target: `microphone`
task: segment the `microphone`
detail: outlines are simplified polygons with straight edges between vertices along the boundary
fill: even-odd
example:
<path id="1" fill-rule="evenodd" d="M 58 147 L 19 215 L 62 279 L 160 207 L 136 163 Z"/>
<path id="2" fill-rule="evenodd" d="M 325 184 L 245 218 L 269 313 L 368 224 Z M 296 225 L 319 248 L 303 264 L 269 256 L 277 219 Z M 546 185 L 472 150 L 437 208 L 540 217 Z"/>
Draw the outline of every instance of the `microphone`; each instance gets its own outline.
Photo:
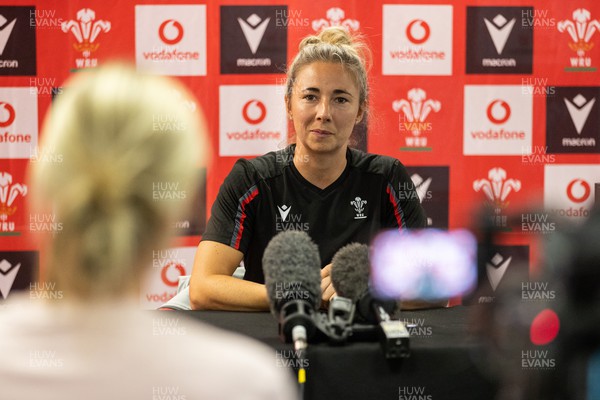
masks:
<path id="1" fill-rule="evenodd" d="M 378 325 L 382 347 L 386 358 L 409 357 L 409 334 L 402 321 L 392 319 L 390 315 L 396 311 L 397 307 L 396 301 L 383 301 L 372 297 L 369 288 L 369 274 L 370 270 L 369 249 L 367 245 L 356 243 L 351 243 L 341 248 L 334 256 L 332 262 L 331 277 L 332 283 L 338 295 L 348 298 L 356 303 L 356 315 L 364 321 Z"/>
<path id="2" fill-rule="evenodd" d="M 288 230 L 275 235 L 267 246 L 263 255 L 263 270 L 271 311 L 278 320 L 279 324 L 279 332 L 281 340 L 287 343 L 293 342 L 295 351 L 301 351 L 306 349 L 308 341 L 315 333 L 316 329 L 314 316 L 320 303 L 321 295 L 320 258 L 317 245 L 312 241 L 308 234 L 302 231 Z"/>

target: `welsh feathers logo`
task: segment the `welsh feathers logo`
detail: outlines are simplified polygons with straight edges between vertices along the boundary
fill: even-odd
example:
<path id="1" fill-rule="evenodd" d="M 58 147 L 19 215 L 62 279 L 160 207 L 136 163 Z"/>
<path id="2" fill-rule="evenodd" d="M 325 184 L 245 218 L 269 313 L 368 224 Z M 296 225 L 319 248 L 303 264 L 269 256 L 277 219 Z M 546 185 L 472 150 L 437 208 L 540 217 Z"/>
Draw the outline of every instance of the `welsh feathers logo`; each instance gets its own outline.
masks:
<path id="1" fill-rule="evenodd" d="M 427 137 L 423 136 L 423 132 L 431 131 L 432 127 L 431 123 L 426 121 L 431 112 L 437 112 L 441 109 L 441 105 L 440 101 L 432 99 L 427 99 L 427 94 L 422 88 L 413 88 L 408 91 L 407 96 L 408 99 L 401 99 L 393 101 L 392 106 L 394 111 L 400 113 L 399 120 L 399 128 L 400 132 L 408 131 L 412 135 L 405 138 L 406 147 L 401 148 L 401 150 L 432 150 L 427 145 Z"/>
<path id="2" fill-rule="evenodd" d="M 97 66 L 97 59 L 91 58 L 91 54 L 99 48 L 100 44 L 96 40 L 101 33 L 105 33 L 111 31 L 111 23 L 108 21 L 96 19 L 96 14 L 92 9 L 84 8 L 77 11 L 76 20 L 69 20 L 65 21 L 61 24 L 61 28 L 64 33 L 72 33 L 77 42 L 73 44 L 73 48 L 82 54 L 83 59 L 76 59 L 76 65 L 78 68 L 93 67 Z"/>
<path id="3" fill-rule="evenodd" d="M 27 195 L 27 186 L 20 183 L 13 183 L 13 179 L 12 175 L 6 172 L 0 172 L 0 233 L 5 232 L 13 232 L 15 229 L 15 224 L 8 219 L 14 215 L 17 210 L 17 206 L 15 204 L 16 199 L 20 196 L 23 197 Z"/>
<path id="4" fill-rule="evenodd" d="M 317 19 L 312 21 L 312 27 L 314 31 L 318 32 L 323 29 L 329 27 L 340 26 L 345 28 L 350 31 L 355 31 L 359 30 L 360 26 L 360 22 L 358 20 L 346 18 L 345 12 L 342 8 L 334 7 L 327 10 L 326 15 L 326 19 Z"/>
<path id="5" fill-rule="evenodd" d="M 357 197 L 349 203 L 354 207 L 356 214 L 357 215 L 353 218 L 356 219 L 363 219 L 367 217 L 364 213 L 364 209 L 366 204 L 367 204 L 367 200 L 364 200 L 359 197 Z"/>
<path id="6" fill-rule="evenodd" d="M 597 67 L 592 67 L 592 59 L 586 55 L 595 45 L 591 40 L 595 33 L 600 30 L 600 21 L 591 18 L 591 14 L 587 9 L 579 8 L 573 11 L 571 20 L 558 21 L 557 28 L 559 32 L 568 34 L 570 39 L 569 48 L 576 53 L 576 57 L 570 57 L 570 68 L 564 68 L 569 71 L 596 71 Z"/>
<path id="7" fill-rule="evenodd" d="M 507 174 L 504 169 L 497 167 L 489 170 L 487 178 L 478 179 L 473 182 L 473 188 L 475 192 L 483 192 L 493 207 L 495 213 L 500 214 L 502 210 L 508 206 L 509 202 L 507 201 L 508 195 L 512 192 L 518 192 L 521 188 L 521 181 L 516 179 L 507 179 Z"/>
<path id="8" fill-rule="evenodd" d="M 77 20 L 69 20 L 62 23 L 61 27 L 62 31 L 66 33 L 71 32 L 77 41 L 73 46 L 78 51 L 82 52 L 84 57 L 88 57 L 93 52 L 97 50 L 100 44 L 95 42 L 100 33 L 105 32 L 109 32 L 111 28 L 111 23 L 104 20 L 96 20 L 96 16 L 94 11 L 88 8 L 84 8 L 77 12 Z"/>

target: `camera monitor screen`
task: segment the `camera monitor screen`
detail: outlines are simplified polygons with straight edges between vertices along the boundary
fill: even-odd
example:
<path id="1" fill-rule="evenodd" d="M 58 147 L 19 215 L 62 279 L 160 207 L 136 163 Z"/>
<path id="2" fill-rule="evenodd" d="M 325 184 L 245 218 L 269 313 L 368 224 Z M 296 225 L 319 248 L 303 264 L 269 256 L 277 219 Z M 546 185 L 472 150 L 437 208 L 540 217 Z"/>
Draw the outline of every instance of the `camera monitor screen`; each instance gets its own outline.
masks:
<path id="1" fill-rule="evenodd" d="M 474 289 L 477 281 L 477 243 L 475 237 L 467 230 L 444 231 L 435 229 L 422 229 L 424 230 L 386 231 L 378 235 L 372 243 L 370 255 L 371 268 L 370 283 L 373 295 L 382 299 L 401 299 L 406 300 L 415 299 L 432 300 L 449 298 L 465 294 Z"/>

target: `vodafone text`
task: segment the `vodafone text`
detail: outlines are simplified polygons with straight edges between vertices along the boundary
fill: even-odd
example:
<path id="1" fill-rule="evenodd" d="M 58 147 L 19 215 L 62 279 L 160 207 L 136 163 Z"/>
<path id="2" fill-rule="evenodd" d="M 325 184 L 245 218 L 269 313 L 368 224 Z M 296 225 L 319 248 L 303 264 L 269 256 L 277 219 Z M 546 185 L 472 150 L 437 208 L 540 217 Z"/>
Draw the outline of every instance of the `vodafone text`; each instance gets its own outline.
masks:
<path id="1" fill-rule="evenodd" d="M 160 61 L 180 61 L 199 60 L 200 56 L 199 52 L 187 51 L 181 51 L 177 49 L 161 49 L 147 52 L 143 52 L 143 56 L 145 60 Z"/>
<path id="2" fill-rule="evenodd" d="M 247 130 L 235 132 L 227 132 L 226 135 L 228 139 L 233 140 L 254 140 L 261 139 L 259 140 L 274 139 L 281 139 L 281 132 L 275 131 L 263 131 L 259 129 L 255 130 Z"/>

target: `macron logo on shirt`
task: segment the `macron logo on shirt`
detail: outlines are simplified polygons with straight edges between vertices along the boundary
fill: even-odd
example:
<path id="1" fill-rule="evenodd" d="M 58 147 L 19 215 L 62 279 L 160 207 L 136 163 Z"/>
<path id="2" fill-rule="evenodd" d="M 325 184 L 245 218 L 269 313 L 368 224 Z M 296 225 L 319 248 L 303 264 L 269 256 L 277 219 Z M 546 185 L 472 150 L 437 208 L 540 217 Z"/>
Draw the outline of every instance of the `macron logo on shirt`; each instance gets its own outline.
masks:
<path id="1" fill-rule="evenodd" d="M 281 206 L 277 206 L 281 219 L 285 222 L 287 218 L 289 213 L 291 210 L 291 206 L 283 205 L 280 207 Z"/>

